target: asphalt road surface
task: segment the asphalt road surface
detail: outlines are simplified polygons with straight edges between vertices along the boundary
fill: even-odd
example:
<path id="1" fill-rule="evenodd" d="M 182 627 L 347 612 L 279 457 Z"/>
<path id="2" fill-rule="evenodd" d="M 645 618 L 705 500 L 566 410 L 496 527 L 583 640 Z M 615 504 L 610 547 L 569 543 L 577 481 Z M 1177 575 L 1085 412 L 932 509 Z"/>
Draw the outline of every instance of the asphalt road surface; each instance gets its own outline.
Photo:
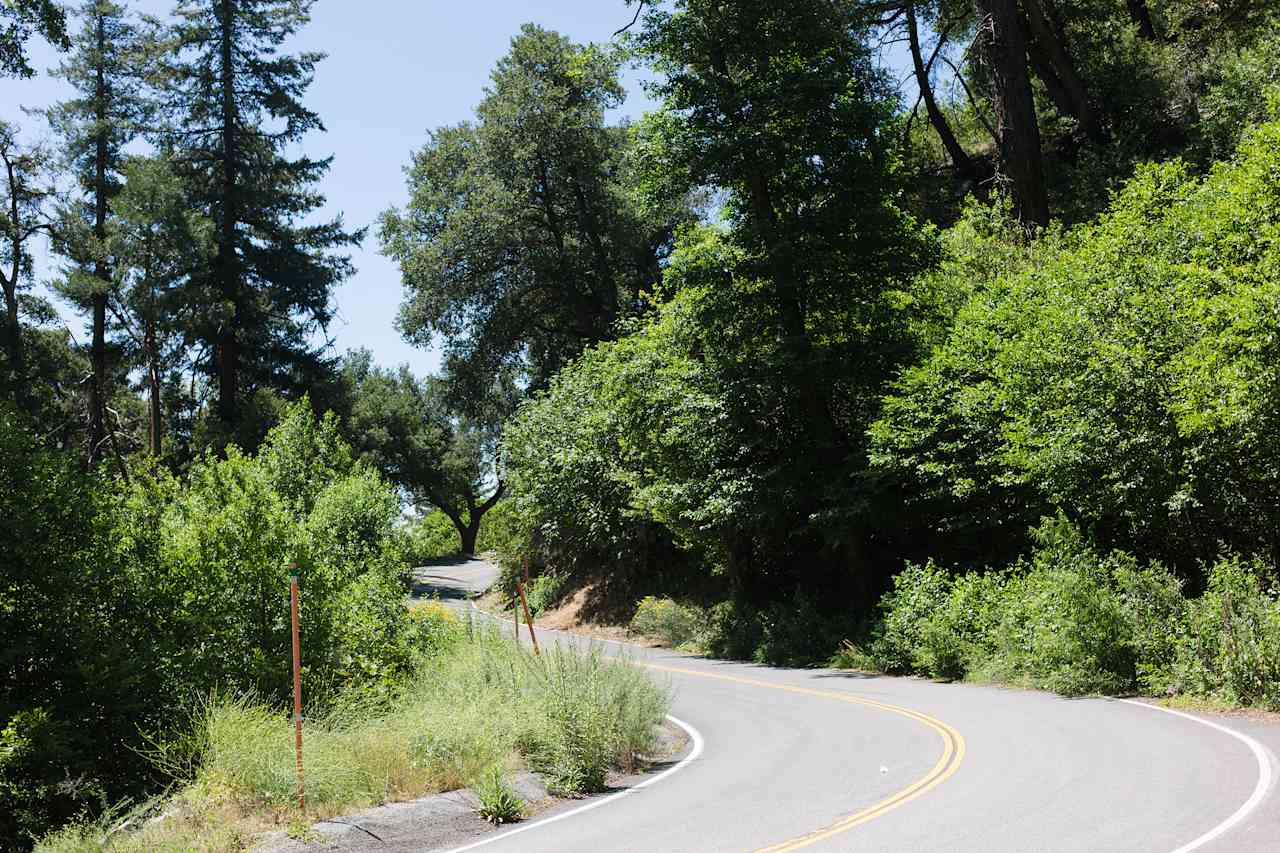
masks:
<path id="1" fill-rule="evenodd" d="M 1259 716 L 1180 715 L 1139 703 L 1110 699 L 1066 699 L 1043 693 L 824 670 L 789 670 L 695 658 L 668 651 L 607 644 L 609 652 L 627 655 L 673 688 L 672 715 L 698 734 L 700 753 L 639 791 L 484 836 L 459 850 L 583 853 L 610 851 L 983 851 L 1110 851 L 1280 853 L 1280 795 L 1276 794 L 1280 725 Z M 420 591 L 458 598 L 487 587 L 496 571 L 488 563 L 474 562 L 423 570 Z M 541 631 L 540 642 L 585 642 L 571 635 Z"/>

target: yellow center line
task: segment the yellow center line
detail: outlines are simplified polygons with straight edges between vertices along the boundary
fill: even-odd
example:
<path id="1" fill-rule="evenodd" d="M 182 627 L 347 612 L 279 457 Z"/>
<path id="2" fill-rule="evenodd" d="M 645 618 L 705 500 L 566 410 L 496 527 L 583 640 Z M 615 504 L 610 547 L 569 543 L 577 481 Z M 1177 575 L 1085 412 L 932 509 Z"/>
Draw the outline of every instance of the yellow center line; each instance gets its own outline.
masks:
<path id="1" fill-rule="evenodd" d="M 959 731 L 943 721 L 918 711 L 845 693 L 773 683 L 746 677 L 715 673 L 634 660 L 633 664 L 654 670 L 735 683 L 830 699 L 873 708 L 914 720 L 935 731 L 943 739 L 943 753 L 930 771 L 907 787 L 863 809 L 838 820 L 832 824 L 799 837 L 759 849 L 754 853 L 782 853 L 807 847 L 877 818 L 913 800 L 943 783 L 957 771 L 966 753 L 965 740 Z M 586 635 L 560 630 L 551 633 L 562 633 L 592 639 Z M 472 601 L 472 609 L 481 612 Z M 609 641 L 622 645 L 619 641 Z"/>
<path id="2" fill-rule="evenodd" d="M 840 692 L 772 683 L 750 678 L 640 662 L 641 666 L 655 670 L 748 685 L 825 698 L 873 708 L 906 717 L 922 724 L 936 732 L 943 739 L 943 752 L 936 764 L 922 777 L 903 789 L 870 806 L 845 817 L 828 826 L 796 838 L 761 849 L 756 853 L 779 853 L 801 849 L 875 819 L 911 801 L 941 784 L 956 772 L 965 754 L 966 748 L 964 737 L 950 725 L 934 717 L 909 709 Z"/>

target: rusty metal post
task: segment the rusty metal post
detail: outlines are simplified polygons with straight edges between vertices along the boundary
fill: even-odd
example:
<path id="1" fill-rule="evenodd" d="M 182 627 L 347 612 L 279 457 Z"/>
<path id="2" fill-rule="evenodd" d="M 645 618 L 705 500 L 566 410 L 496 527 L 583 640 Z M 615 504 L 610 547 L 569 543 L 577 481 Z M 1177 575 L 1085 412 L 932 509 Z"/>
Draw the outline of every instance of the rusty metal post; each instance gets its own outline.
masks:
<path id="1" fill-rule="evenodd" d="M 535 654 L 540 656 L 540 651 L 534 630 L 531 614 L 527 604 L 525 593 L 524 582 L 518 585 L 519 596 L 524 612 L 526 622 Z"/>
<path id="2" fill-rule="evenodd" d="M 305 796 L 302 745 L 302 726 L 303 722 L 301 700 L 300 661 L 299 604 L 299 588 L 298 583 L 300 570 L 295 562 L 289 565 L 291 602 L 292 644 L 292 661 L 294 708 L 295 740 L 298 803 L 300 811 L 305 812 Z"/>

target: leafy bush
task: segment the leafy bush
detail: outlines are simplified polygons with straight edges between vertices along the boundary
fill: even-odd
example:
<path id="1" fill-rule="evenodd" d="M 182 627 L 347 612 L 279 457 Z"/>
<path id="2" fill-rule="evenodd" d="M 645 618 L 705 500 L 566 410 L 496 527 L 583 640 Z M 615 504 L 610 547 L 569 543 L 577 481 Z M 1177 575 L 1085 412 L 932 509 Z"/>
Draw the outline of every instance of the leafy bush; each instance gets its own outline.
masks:
<path id="1" fill-rule="evenodd" d="M 531 613 L 535 618 L 558 604 L 568 590 L 568 580 L 566 576 L 555 572 L 547 572 L 532 579 L 526 591 L 526 597 Z"/>
<path id="2" fill-rule="evenodd" d="M 712 656 L 783 666 L 807 666 L 827 661 L 833 648 L 856 627 L 848 614 L 829 615 L 820 611 L 811 599 L 798 592 L 789 600 L 778 601 L 764 607 L 755 607 L 733 600 L 721 602 L 711 608 L 699 644 Z"/>
<path id="3" fill-rule="evenodd" d="M 1280 474 L 1270 449 L 1280 426 L 1280 317 L 1273 309 L 1280 292 L 1280 182 L 1280 119 L 1245 133 L 1233 159 L 1200 178 L 1183 162 L 1143 166 L 1097 222 L 1039 240 L 1019 264 L 949 288 L 966 297 L 949 332 L 923 363 L 902 372 L 870 432 L 872 464 L 908 498 L 908 523 L 943 561 L 1004 560 L 1023 546 L 1023 533 L 1037 518 L 1061 508 L 1086 528 L 1101 550 L 1121 549 L 1159 560 L 1184 576 L 1194 577 L 1223 545 L 1241 553 L 1280 553 Z M 966 267 L 952 265 L 956 276 L 969 275 Z"/>
<path id="4" fill-rule="evenodd" d="M 42 447 L 29 422 L 0 405 L 0 638 L 0 789 L 0 848 L 23 848 L 31 836 L 98 804 L 101 798 L 133 795 L 148 781 L 145 765 L 122 745 L 136 741 L 137 728 L 160 724 L 170 688 L 166 680 L 170 660 L 147 645 L 152 622 L 165 611 L 149 607 L 164 594 L 137 583 L 115 556 L 130 547 L 118 525 L 113 503 L 101 479 L 81 471 L 75 456 Z M 154 537 L 154 525 L 141 536 Z"/>
<path id="5" fill-rule="evenodd" d="M 356 464 L 339 436 L 333 416 L 317 421 L 305 401 L 293 407 L 279 426 L 272 430 L 257 460 L 244 456 L 232 446 L 222 461 L 209 456 L 196 462 L 161 514 L 157 562 L 138 566 L 139 580 L 162 589 L 182 590 L 159 625 L 183 682 L 198 689 L 246 690 L 285 701 L 289 689 L 279 664 L 289 656 L 288 564 L 300 565 L 306 693 L 319 699 L 339 684 L 357 683 L 384 690 L 409 670 L 406 614 L 399 577 L 404 561 L 396 531 L 400 505 L 392 489 L 368 468 Z"/>
<path id="6" fill-rule="evenodd" d="M 1181 582 L 1158 562 L 1143 566 L 1123 551 L 1102 555 L 1088 545 L 1078 529 L 1059 518 L 1046 520 L 1032 533 L 1038 544 L 1030 556 L 1009 570 L 950 575 L 933 565 L 909 567 L 895 579 L 893 589 L 883 597 L 868 654 L 849 642 L 832 660 L 833 665 L 862 667 L 869 663 L 886 672 L 998 681 L 1050 689 L 1067 695 L 1123 693 L 1137 689 L 1156 694 L 1188 693 L 1241 705 L 1280 706 L 1280 590 L 1275 585 L 1273 570 L 1257 559 L 1224 556 L 1210 569 L 1208 590 L 1198 598 L 1185 598 Z"/>
<path id="7" fill-rule="evenodd" d="M 519 523 L 514 511 L 514 505 L 508 499 L 499 502 L 482 517 L 477 540 L 477 553 L 493 552 L 504 558 L 508 558 L 518 561 L 522 555 Z"/>
<path id="8" fill-rule="evenodd" d="M 461 541 L 456 528 L 446 515 L 441 510 L 433 510 L 416 519 L 410 524 L 407 531 L 409 560 L 415 566 L 429 563 L 433 561 L 457 555 L 461 547 Z"/>
<path id="9" fill-rule="evenodd" d="M 464 626 L 456 613 L 438 601 L 420 601 L 410 605 L 409 616 L 409 643 L 421 657 L 431 658 L 446 651 L 461 639 L 464 633 Z"/>
<path id="10" fill-rule="evenodd" d="M 879 668 L 888 673 L 899 674 L 915 671 L 918 665 L 920 649 L 926 623 L 935 612 L 942 609 L 951 590 L 951 576 L 931 563 L 923 566 L 909 566 L 893 578 L 893 589 L 882 598 L 878 608 L 882 615 L 868 652 Z"/>
<path id="11" fill-rule="evenodd" d="M 174 712 L 186 697 L 217 689 L 250 693 L 283 705 L 289 694 L 289 562 L 301 566 L 304 693 L 314 713 L 339 691 L 362 692 L 385 701 L 411 672 L 423 632 L 411 630 L 399 581 L 403 558 L 397 496 L 376 474 L 354 462 L 331 417 L 316 419 L 305 400 L 291 407 L 254 459 L 230 446 L 224 459 L 201 457 L 183 479 L 144 464 L 134 466 L 127 485 L 81 473 L 70 456 L 42 449 L 20 423 L 6 421 L 0 429 L 0 547 L 9 582 L 0 591 L 0 631 L 18 639 L 0 652 L 0 726 L 6 746 L 0 758 L 0 846 L 15 846 L 81 811 L 94 812 L 105 802 L 143 794 L 158 781 L 137 752 L 144 738 L 159 742 L 174 736 Z"/>
<path id="12" fill-rule="evenodd" d="M 695 642 L 705 632 L 707 615 L 700 607 L 680 604 L 672 599 L 647 596 L 638 603 L 628 628 L 632 633 L 657 639 L 674 648 Z"/>
<path id="13" fill-rule="evenodd" d="M 1175 671 L 1180 687 L 1188 692 L 1215 697 L 1237 704 L 1263 706 L 1272 710 L 1280 710 L 1280 590 L 1276 589 L 1274 574 L 1258 560 L 1246 561 L 1236 557 L 1228 557 L 1219 561 L 1210 572 L 1208 589 L 1202 597 L 1191 602 L 1188 611 L 1186 637 L 1178 644 Z"/>

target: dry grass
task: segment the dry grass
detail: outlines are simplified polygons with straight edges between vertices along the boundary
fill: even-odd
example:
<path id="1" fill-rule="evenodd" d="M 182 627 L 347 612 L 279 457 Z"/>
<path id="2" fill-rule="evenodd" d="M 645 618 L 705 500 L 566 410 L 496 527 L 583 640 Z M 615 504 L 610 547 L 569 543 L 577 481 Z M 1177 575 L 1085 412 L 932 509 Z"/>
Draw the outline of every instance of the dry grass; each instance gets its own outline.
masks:
<path id="1" fill-rule="evenodd" d="M 669 697 L 643 671 L 595 652 L 580 652 L 555 645 L 537 658 L 491 630 L 466 625 L 389 706 L 351 697 L 306 724 L 303 743 L 308 814 L 296 812 L 295 756 L 289 717 L 250 698 L 212 700 L 198 715 L 192 739 L 178 749 L 157 748 L 157 762 L 180 772 L 184 753 L 198 754 L 193 782 L 159 806 L 71 827 L 41 841 L 40 853 L 79 853 L 83 851 L 240 851 L 262 832 L 375 805 L 465 787 L 525 765 L 543 772 L 552 786 L 568 794 L 601 789 L 610 767 L 628 770 L 653 746 L 656 728 L 666 711 Z"/>

